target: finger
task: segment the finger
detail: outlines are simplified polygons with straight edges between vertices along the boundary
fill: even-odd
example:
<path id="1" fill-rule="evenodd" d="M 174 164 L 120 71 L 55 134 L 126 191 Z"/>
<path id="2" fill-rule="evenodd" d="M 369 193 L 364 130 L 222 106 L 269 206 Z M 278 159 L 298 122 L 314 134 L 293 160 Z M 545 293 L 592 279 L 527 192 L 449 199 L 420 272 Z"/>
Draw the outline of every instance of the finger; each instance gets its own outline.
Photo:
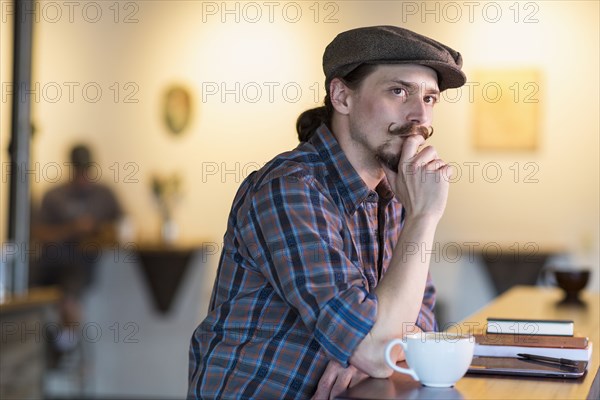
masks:
<path id="1" fill-rule="evenodd" d="M 329 400 L 333 400 L 340 394 L 348 388 L 352 377 L 352 373 L 347 370 L 342 370 L 339 374 L 333 386 L 329 396 Z"/>
<path id="2" fill-rule="evenodd" d="M 455 171 L 452 165 L 446 164 L 439 168 L 439 170 L 443 179 L 449 182 L 451 182 Z"/>
<path id="3" fill-rule="evenodd" d="M 322 378 L 319 382 L 317 390 L 311 399 L 315 400 L 323 400 L 328 399 L 335 381 L 333 376 L 326 379 Z"/>
<path id="4" fill-rule="evenodd" d="M 413 158 L 413 162 L 419 165 L 424 165 L 429 163 L 434 160 L 438 159 L 438 154 L 436 149 L 432 146 L 426 146 L 421 149 L 421 151 L 416 154 Z"/>
<path id="5" fill-rule="evenodd" d="M 413 158 L 417 153 L 419 146 L 423 144 L 425 140 L 421 135 L 413 135 L 406 138 L 403 143 L 402 146 L 401 154 L 400 158 L 400 162 L 407 162 Z"/>
<path id="6" fill-rule="evenodd" d="M 425 165 L 425 169 L 428 171 L 437 171 L 444 167 L 446 164 L 443 160 L 439 159 L 434 159 Z"/>
<path id="7" fill-rule="evenodd" d="M 334 365 L 330 362 L 327 366 L 325 371 L 319 381 L 317 389 L 315 393 L 312 398 L 314 400 L 320 400 L 327 399 L 335 382 L 336 375 L 334 371 Z"/>

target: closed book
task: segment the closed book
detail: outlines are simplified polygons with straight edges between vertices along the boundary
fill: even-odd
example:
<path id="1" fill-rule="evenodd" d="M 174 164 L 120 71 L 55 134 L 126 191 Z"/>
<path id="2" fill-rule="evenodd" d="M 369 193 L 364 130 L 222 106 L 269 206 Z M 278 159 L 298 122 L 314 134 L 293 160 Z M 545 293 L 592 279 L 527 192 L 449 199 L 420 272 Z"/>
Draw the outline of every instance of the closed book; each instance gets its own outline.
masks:
<path id="1" fill-rule="evenodd" d="M 528 347 L 522 346 L 505 346 L 485 345 L 475 344 L 474 352 L 474 356 L 501 357 L 509 357 L 518 358 L 517 354 L 522 353 L 557 358 L 563 358 L 578 361 L 588 361 L 591 359 L 592 351 L 592 342 L 589 342 L 587 347 L 583 349 L 565 348 Z"/>
<path id="2" fill-rule="evenodd" d="M 570 320 L 553 320 L 519 319 L 487 318 L 487 333 L 504 334 L 539 335 L 568 336 L 573 336 L 574 332 L 574 323 Z"/>
<path id="3" fill-rule="evenodd" d="M 476 344 L 484 345 L 507 346 L 537 347 L 560 348 L 566 348 L 585 349 L 588 344 L 588 337 L 570 336 L 533 335 L 503 334 L 474 334 Z"/>

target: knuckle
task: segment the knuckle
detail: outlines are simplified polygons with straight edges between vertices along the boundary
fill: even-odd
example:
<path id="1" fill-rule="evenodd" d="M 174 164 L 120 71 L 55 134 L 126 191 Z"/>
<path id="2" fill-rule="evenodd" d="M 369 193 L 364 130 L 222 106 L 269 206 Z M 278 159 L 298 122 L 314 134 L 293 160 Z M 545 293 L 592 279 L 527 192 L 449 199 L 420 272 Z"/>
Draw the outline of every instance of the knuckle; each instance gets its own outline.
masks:
<path id="1" fill-rule="evenodd" d="M 324 376 L 322 380 L 321 381 L 323 387 L 328 387 L 332 386 L 335 381 L 335 375 L 331 374 L 331 375 Z M 321 384 L 320 385 L 321 387 Z"/>
<path id="2" fill-rule="evenodd" d="M 344 370 L 341 375 L 342 380 L 345 381 L 351 379 L 353 375 L 353 372 L 348 370 Z"/>
<path id="3" fill-rule="evenodd" d="M 424 142 L 424 140 L 422 136 L 418 135 L 412 135 L 414 136 L 410 136 L 405 139 L 408 144 L 414 145 L 418 145 Z"/>

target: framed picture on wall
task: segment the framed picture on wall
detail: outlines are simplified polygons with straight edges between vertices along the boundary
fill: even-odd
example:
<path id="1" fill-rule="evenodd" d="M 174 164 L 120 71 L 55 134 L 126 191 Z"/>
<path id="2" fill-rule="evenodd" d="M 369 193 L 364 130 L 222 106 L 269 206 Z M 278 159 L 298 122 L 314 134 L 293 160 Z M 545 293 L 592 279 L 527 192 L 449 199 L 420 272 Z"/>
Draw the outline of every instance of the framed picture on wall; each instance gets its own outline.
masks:
<path id="1" fill-rule="evenodd" d="M 473 96 L 473 112 L 472 121 L 474 145 L 477 150 L 522 150 L 529 151 L 537 149 L 539 145 L 540 130 L 541 72 L 537 69 L 483 69 L 477 70 L 472 74 Z"/>
<path id="2" fill-rule="evenodd" d="M 190 90 L 186 87 L 182 85 L 172 85 L 166 90 L 163 101 L 163 118 L 170 134 L 177 136 L 183 133 L 189 125 L 192 115 L 192 96 Z"/>

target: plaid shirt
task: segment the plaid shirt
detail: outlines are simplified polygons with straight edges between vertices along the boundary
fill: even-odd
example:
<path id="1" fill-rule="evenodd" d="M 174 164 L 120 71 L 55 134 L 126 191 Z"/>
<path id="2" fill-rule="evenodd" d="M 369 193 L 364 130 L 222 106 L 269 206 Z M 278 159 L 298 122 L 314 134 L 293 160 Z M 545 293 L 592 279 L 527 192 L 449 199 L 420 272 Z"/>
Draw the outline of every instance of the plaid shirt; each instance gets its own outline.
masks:
<path id="1" fill-rule="evenodd" d="M 387 268 L 401 229 L 402 209 L 385 180 L 373 191 L 368 188 L 351 165 L 331 132 L 323 124 L 308 142 L 302 143 L 294 150 L 278 156 L 243 182 L 235 198 L 230 214 L 208 315 L 195 331 L 190 344 L 189 385 L 188 398 L 245 398 L 268 399 L 307 398 L 313 395 L 329 359 L 346 365 L 356 347 L 371 329 L 376 319 L 377 301 L 374 289 Z M 436 330 L 433 308 L 435 293 L 429 277 L 420 313 L 416 322 L 423 330 Z"/>

